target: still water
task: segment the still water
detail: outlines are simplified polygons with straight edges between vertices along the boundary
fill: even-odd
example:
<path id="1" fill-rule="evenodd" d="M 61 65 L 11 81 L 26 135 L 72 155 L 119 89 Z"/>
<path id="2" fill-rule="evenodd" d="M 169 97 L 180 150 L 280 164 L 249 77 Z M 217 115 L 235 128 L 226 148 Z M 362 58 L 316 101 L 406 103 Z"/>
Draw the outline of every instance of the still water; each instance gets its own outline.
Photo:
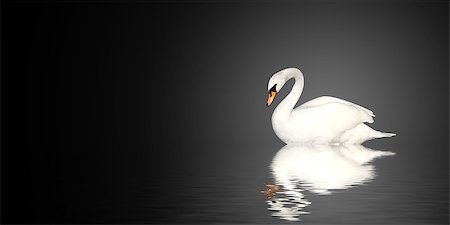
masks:
<path id="1" fill-rule="evenodd" d="M 287 145 L 276 151 L 264 160 L 254 160 L 249 156 L 234 156 L 245 160 L 233 162 L 225 157 L 220 165 L 218 156 L 216 163 L 208 162 L 212 155 L 204 160 L 204 170 L 193 172 L 189 170 L 161 171 L 161 182 L 154 178 L 138 182 L 130 182 L 123 189 L 124 199 L 98 202 L 95 213 L 97 222 L 112 221 L 116 223 L 160 223 L 167 224 L 222 223 L 272 224 L 276 223 L 313 224 L 425 224 L 446 224 L 448 220 L 448 181 L 446 167 L 435 166 L 444 164 L 436 158 L 429 159 L 403 151 L 374 150 L 363 146 L 291 146 Z M 108 207 L 113 204 L 117 213 L 112 213 Z M 91 223 L 96 221 L 91 218 L 85 218 Z M 268 189 L 271 193 L 267 196 Z"/>

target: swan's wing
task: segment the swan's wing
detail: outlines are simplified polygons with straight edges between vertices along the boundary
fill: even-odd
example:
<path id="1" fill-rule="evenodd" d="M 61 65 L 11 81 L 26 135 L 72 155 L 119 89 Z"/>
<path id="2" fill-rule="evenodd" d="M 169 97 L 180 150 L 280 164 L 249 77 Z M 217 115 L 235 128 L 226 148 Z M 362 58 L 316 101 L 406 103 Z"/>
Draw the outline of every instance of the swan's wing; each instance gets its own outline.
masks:
<path id="1" fill-rule="evenodd" d="M 316 131 L 324 134 L 325 136 L 328 131 L 330 136 L 338 136 L 344 132 L 357 126 L 357 125 L 365 122 L 372 123 L 373 119 L 369 113 L 357 106 L 351 104 L 332 102 L 311 107 L 303 108 L 299 108 L 293 111 L 291 115 L 291 120 L 300 126 L 309 129 L 308 132 Z"/>
<path id="2" fill-rule="evenodd" d="M 293 110 L 301 109 L 318 106 L 329 103 L 341 103 L 346 104 L 351 106 L 356 107 L 364 111 L 370 115 L 371 117 L 375 117 L 374 113 L 370 110 L 361 106 L 345 100 L 334 97 L 328 96 L 323 96 L 316 98 L 304 103 L 295 109 Z"/>

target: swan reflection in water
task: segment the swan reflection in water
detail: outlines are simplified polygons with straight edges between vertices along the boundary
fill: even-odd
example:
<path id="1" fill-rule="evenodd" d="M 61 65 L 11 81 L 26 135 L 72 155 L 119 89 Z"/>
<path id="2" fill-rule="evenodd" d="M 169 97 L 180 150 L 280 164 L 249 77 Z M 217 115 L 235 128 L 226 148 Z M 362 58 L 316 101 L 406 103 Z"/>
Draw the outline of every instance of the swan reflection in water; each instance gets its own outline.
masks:
<path id="1" fill-rule="evenodd" d="M 272 216 L 278 217 L 283 220 L 296 221 L 300 220 L 300 214 L 309 214 L 302 209 L 311 204 L 305 197 L 303 193 L 306 189 L 313 194 L 324 195 L 332 194 L 332 190 L 341 189 L 345 189 L 364 184 L 371 181 L 375 175 L 374 166 L 368 163 L 378 157 L 394 155 L 394 152 L 372 150 L 361 145 L 322 145 L 318 146 L 298 145 L 286 145 L 275 154 L 271 166 L 271 170 L 275 181 L 275 185 L 268 185 L 265 194 L 267 198 L 268 208 L 272 212 Z"/>

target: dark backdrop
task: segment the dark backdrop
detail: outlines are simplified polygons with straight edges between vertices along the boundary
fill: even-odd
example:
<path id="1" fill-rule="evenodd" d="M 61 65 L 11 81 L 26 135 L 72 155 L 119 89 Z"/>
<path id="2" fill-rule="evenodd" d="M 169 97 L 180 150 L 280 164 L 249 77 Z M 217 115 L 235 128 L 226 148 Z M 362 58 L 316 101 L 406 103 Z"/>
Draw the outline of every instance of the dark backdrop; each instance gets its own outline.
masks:
<path id="1" fill-rule="evenodd" d="M 299 67 L 305 75 L 305 87 L 300 103 L 321 95 L 332 95 L 355 102 L 373 110 L 377 116 L 373 128 L 398 133 L 396 138 L 369 142 L 368 146 L 386 148 L 406 157 L 396 163 L 409 165 L 398 172 L 409 176 L 408 168 L 420 168 L 448 181 L 448 2 L 375 2 L 315 2 L 191 3 L 94 3 L 88 4 L 66 3 L 39 4 L 6 2 L 2 4 L 1 145 L 1 192 L 2 223 L 130 223 L 138 212 L 132 207 L 140 202 L 134 186 L 147 186 L 151 196 L 147 203 L 149 219 L 137 222 L 181 222 L 188 217 L 177 217 L 197 203 L 196 188 L 211 185 L 206 176 L 233 182 L 236 176 L 244 176 L 256 186 L 265 183 L 271 158 L 283 144 L 273 133 L 270 120 L 273 109 L 265 106 L 268 80 L 272 74 L 286 67 Z M 292 82 L 282 90 L 275 103 L 275 107 L 291 87 Z M 227 192 L 231 190 L 219 187 L 210 191 Z M 172 210 L 169 216 L 164 209 Z"/>

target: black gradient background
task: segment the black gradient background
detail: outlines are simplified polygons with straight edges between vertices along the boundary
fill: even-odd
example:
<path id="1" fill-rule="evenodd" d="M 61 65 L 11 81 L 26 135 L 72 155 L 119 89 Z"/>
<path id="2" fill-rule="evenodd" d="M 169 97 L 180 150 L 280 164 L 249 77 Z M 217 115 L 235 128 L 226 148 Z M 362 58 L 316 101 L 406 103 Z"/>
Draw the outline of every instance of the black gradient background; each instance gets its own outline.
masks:
<path id="1" fill-rule="evenodd" d="M 285 2 L 205 2 L 63 3 L 45 3 L 39 4 L 6 2 L 2 4 L 1 145 L 1 223 L 14 223 L 277 223 L 266 211 L 264 201 L 259 192 L 270 179 L 268 167 L 273 156 L 283 144 L 273 133 L 270 120 L 273 109 L 265 106 L 267 91 L 266 83 L 272 74 L 286 67 L 299 67 L 305 75 L 305 88 L 300 102 L 323 95 L 336 96 L 362 105 L 374 111 L 377 116 L 373 128 L 398 134 L 395 138 L 371 141 L 365 146 L 397 152 L 397 156 L 384 160 L 382 166 L 385 177 L 399 181 L 391 189 L 412 194 L 408 199 L 423 198 L 432 202 L 427 205 L 411 205 L 409 209 L 390 207 L 400 203 L 400 198 L 379 198 L 386 203 L 386 210 L 380 209 L 380 214 L 411 213 L 407 219 L 389 222 L 448 223 L 448 109 L 449 99 L 448 84 L 448 3 L 443 1 L 396 1 L 336 2 Z M 317 202 L 317 221 L 331 223 L 338 218 L 344 223 L 354 215 L 337 203 L 330 202 L 321 208 Z M 365 221 L 383 222 L 385 217 L 368 213 L 359 216 Z M 191 210 L 199 204 L 212 207 L 211 213 L 196 214 Z M 291 81 L 281 92 L 274 103 L 275 107 L 292 85 Z M 409 177 L 423 177 L 420 183 L 407 183 Z M 221 207 L 220 199 L 231 202 L 228 207 Z M 232 199 L 243 199 L 253 204 L 243 204 Z M 220 200 L 210 201 L 208 195 Z M 381 175 L 376 182 L 384 182 Z"/>

